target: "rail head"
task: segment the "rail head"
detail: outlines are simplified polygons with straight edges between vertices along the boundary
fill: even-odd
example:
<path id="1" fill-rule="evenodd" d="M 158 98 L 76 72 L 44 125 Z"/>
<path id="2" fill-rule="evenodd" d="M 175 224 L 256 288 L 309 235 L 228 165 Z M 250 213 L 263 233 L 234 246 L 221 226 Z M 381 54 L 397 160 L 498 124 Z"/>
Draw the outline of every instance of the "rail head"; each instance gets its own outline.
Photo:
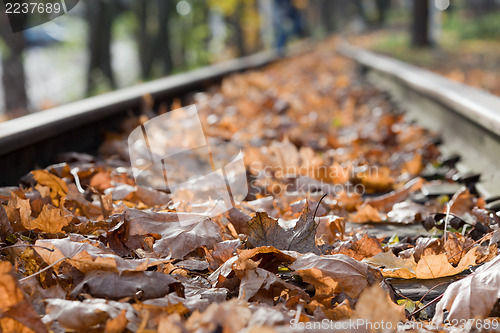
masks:
<path id="1" fill-rule="evenodd" d="M 357 61 L 361 65 L 394 77 L 403 84 L 418 92 L 431 97 L 438 102 L 444 105 L 498 136 L 500 136 L 500 98 L 489 93 L 481 90 L 447 78 L 443 76 L 401 61 L 363 49 L 356 47 L 344 42 L 338 47 L 338 51 L 342 54 Z"/>

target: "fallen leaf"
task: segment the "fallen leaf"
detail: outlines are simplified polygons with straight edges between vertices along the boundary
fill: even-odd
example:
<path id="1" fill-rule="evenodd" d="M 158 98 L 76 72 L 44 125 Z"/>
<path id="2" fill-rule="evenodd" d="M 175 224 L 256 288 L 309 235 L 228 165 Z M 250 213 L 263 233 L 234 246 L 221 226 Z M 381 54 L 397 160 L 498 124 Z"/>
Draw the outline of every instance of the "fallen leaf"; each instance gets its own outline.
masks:
<path id="1" fill-rule="evenodd" d="M 416 222 L 421 221 L 426 218 L 430 211 L 424 206 L 407 200 L 399 203 L 394 204 L 390 212 L 387 213 L 387 217 L 388 221 L 392 223 L 405 224 L 411 224 Z"/>
<path id="2" fill-rule="evenodd" d="M 408 182 L 401 188 L 386 194 L 365 200 L 365 204 L 368 204 L 378 210 L 385 213 L 389 212 L 393 207 L 397 203 L 401 202 L 405 200 L 409 197 L 411 193 L 418 191 L 422 186 L 424 182 L 423 178 L 417 177 Z"/>
<path id="3" fill-rule="evenodd" d="M 48 331 L 28 300 L 26 300 L 24 293 L 19 287 L 15 276 L 15 272 L 11 264 L 7 262 L 0 262 L 0 328 L 5 332 L 38 332 L 43 333 Z"/>
<path id="4" fill-rule="evenodd" d="M 293 250 L 301 253 L 314 252 L 318 252 L 315 243 L 316 222 L 313 219 L 313 212 L 309 209 L 308 205 L 306 205 L 299 219 L 293 228 L 285 229 L 278 224 L 278 221 L 270 217 L 265 213 L 258 211 L 249 223 L 249 230 L 248 243 L 252 246 L 256 247 L 263 246 L 272 246 L 281 250 Z"/>
<path id="5" fill-rule="evenodd" d="M 50 189 L 50 195 L 53 200 L 58 198 L 56 197 L 61 197 L 65 196 L 68 191 L 68 187 L 66 183 L 60 178 L 50 173 L 46 170 L 36 170 L 31 172 L 33 176 L 37 183 L 44 186 L 48 186 Z"/>
<path id="6" fill-rule="evenodd" d="M 129 209 L 125 213 L 125 221 L 130 223 L 129 232 L 129 236 L 134 235 L 158 234 L 162 237 L 154 244 L 153 249 L 156 254 L 169 258 L 183 259 L 186 255 L 195 250 L 204 246 L 210 247 L 221 241 L 221 232 L 217 223 L 212 220 L 197 214 L 185 214 L 190 217 L 182 221 L 178 221 L 177 213 L 155 213 Z"/>
<path id="7" fill-rule="evenodd" d="M 88 240 L 82 236 L 70 234 L 69 237 L 61 239 L 45 239 L 37 240 L 35 244 L 37 246 L 35 250 L 47 264 L 53 265 L 56 270 L 61 264 L 63 258 L 67 258 L 66 261 L 85 274 L 94 270 L 108 270 L 121 272 L 126 271 L 145 271 L 148 267 L 155 266 L 168 260 L 162 259 L 154 259 L 150 258 L 142 259 L 124 259 L 114 254 L 112 250 L 103 246 L 100 242 Z"/>
<path id="8" fill-rule="evenodd" d="M 162 297 L 172 292 L 176 292 L 180 296 L 184 296 L 184 289 L 180 282 L 170 275 L 158 272 L 150 271 L 144 271 L 140 272 L 128 271 L 122 273 L 102 271 L 94 271 L 86 274 L 85 278 L 71 291 L 70 296 L 74 298 L 81 294 L 89 294 L 97 298 L 102 298 L 115 300 L 119 300 L 126 297 L 135 298 L 139 300 L 144 300 Z"/>
<path id="9" fill-rule="evenodd" d="M 368 323 L 389 323 L 394 327 L 397 327 L 398 323 L 404 321 L 405 317 L 405 310 L 404 306 L 399 306 L 393 302 L 387 292 L 379 285 L 376 284 L 366 288 L 361 294 L 356 304 L 355 310 L 355 317 L 366 320 Z M 387 324 L 385 327 L 390 327 Z"/>
<path id="10" fill-rule="evenodd" d="M 360 238 L 356 237 L 352 240 L 344 242 L 342 242 L 334 249 L 332 253 L 338 253 L 347 255 L 359 261 L 365 258 L 369 258 L 374 256 L 381 252 L 382 252 L 382 247 L 379 241 L 375 237 L 365 234 Z"/>
<path id="11" fill-rule="evenodd" d="M 67 329 L 81 331 L 87 331 L 96 326 L 104 323 L 110 318 L 118 318 L 124 310 L 125 316 L 128 321 L 127 328 L 135 332 L 138 327 L 138 314 L 130 304 L 99 299 L 88 299 L 81 302 L 59 299 L 46 299 L 47 307 L 47 313 L 43 318 L 43 323 L 57 322 L 61 326 Z"/>
<path id="12" fill-rule="evenodd" d="M 25 226 L 27 230 L 28 229 L 37 229 L 40 231 L 50 233 L 57 233 L 61 232 L 63 228 L 69 224 L 72 219 L 72 216 L 62 216 L 61 210 L 47 203 L 43 208 L 41 212 L 37 218 L 33 219 L 29 225 Z"/>
<path id="13" fill-rule="evenodd" d="M 348 218 L 348 222 L 358 223 L 375 222 L 381 222 L 382 220 L 381 215 L 377 209 L 368 204 L 361 206 L 354 214 L 350 214 Z"/>
<path id="14" fill-rule="evenodd" d="M 451 324 L 455 321 L 460 322 L 471 319 L 479 319 L 488 317 L 495 304 L 500 297 L 500 255 L 496 258 L 480 267 L 475 272 L 464 278 L 449 285 L 445 292 L 443 298 L 436 304 L 436 311 L 432 321 L 438 324 L 442 324 L 444 319 L 444 309 L 449 311 L 447 319 Z"/>
<path id="15" fill-rule="evenodd" d="M 413 278 L 422 279 L 435 279 L 441 277 L 452 276 L 458 274 L 472 266 L 476 266 L 476 250 L 474 247 L 464 255 L 456 267 L 451 265 L 446 254 L 442 253 L 437 255 L 423 255 L 416 264 L 414 258 L 406 259 L 402 259 L 396 256 L 390 251 L 384 253 L 380 253 L 372 258 L 363 259 L 364 262 L 376 267 L 383 267 L 382 271 L 383 277 L 389 277 L 409 279 Z"/>
<path id="16" fill-rule="evenodd" d="M 344 292 L 350 297 L 354 299 L 359 297 L 360 293 L 368 286 L 378 283 L 383 279 L 379 271 L 364 263 L 359 262 L 352 258 L 342 254 L 318 256 L 312 253 L 308 253 L 299 257 L 290 267 L 306 282 L 314 285 L 316 289 L 316 295 L 328 295 L 337 294 Z"/>

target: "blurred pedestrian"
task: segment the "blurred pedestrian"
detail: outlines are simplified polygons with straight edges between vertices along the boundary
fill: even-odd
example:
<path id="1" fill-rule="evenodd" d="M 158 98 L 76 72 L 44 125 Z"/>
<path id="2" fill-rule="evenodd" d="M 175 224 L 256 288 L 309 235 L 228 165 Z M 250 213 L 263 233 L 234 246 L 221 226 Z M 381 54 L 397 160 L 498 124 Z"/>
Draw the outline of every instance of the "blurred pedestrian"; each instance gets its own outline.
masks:
<path id="1" fill-rule="evenodd" d="M 276 37 L 276 46 L 279 53 L 283 57 L 287 40 L 289 37 L 294 35 L 301 38 L 304 34 L 303 24 L 300 10 L 296 6 L 292 0 L 274 0 L 274 7 L 273 14 Z"/>

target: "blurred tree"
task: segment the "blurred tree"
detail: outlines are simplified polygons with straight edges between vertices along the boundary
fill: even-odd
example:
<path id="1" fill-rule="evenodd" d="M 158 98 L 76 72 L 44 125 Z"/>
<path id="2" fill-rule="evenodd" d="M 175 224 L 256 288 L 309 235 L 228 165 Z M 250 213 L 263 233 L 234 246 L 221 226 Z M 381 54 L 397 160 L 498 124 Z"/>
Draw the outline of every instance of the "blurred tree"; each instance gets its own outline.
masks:
<path id="1" fill-rule="evenodd" d="M 89 55 L 89 59 L 87 77 L 87 96 L 95 93 L 103 79 L 107 82 L 113 90 L 117 87 L 111 64 L 111 42 L 113 21 L 117 16 L 119 12 L 119 2 L 114 0 L 86 0 L 86 12 L 89 29 L 88 45 Z"/>
<path id="2" fill-rule="evenodd" d="M 262 41 L 260 37 L 259 32 L 261 25 L 257 0 L 209 0 L 208 3 L 209 8 L 218 12 L 223 16 L 228 24 L 229 36 L 228 44 L 235 47 L 237 51 L 237 56 L 244 56 L 257 50 L 262 45 Z"/>
<path id="3" fill-rule="evenodd" d="M 384 24 L 385 23 L 387 11 L 390 9 L 391 1 L 389 0 L 376 0 L 377 18 L 377 24 L 380 26 Z"/>
<path id="4" fill-rule="evenodd" d="M 147 1 L 142 1 L 134 2 L 138 23 L 138 29 L 137 34 L 139 49 L 139 55 L 141 70 L 141 74 L 144 79 L 151 78 L 153 69 L 158 63 L 161 67 L 163 76 L 169 74 L 173 71 L 173 64 L 171 54 L 169 28 L 169 22 L 175 8 L 175 4 L 173 0 L 151 0 Z"/>
<path id="5" fill-rule="evenodd" d="M 25 73 L 23 61 L 23 53 L 26 45 L 23 31 L 15 33 L 12 32 L 7 14 L 3 11 L 0 15 L 0 37 L 3 41 L 2 54 L 2 79 L 4 94 L 5 110 L 15 116 L 20 116 L 28 113 L 28 98 L 26 90 L 25 77 Z"/>
<path id="6" fill-rule="evenodd" d="M 413 47 L 426 47 L 431 45 L 429 38 L 428 30 L 429 22 L 429 0 L 413 0 L 412 16 L 411 37 L 411 43 Z"/>

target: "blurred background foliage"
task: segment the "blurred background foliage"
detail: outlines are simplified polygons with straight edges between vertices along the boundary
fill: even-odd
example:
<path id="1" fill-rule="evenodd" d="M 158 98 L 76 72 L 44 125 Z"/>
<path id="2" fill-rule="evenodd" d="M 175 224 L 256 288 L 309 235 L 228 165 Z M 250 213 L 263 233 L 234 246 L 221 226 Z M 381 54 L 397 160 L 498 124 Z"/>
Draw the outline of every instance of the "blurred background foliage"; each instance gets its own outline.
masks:
<path id="1" fill-rule="evenodd" d="M 498 60 L 496 52 L 489 49 L 500 35 L 500 1 L 493 0 L 244 0 L 81 0 L 77 6 L 68 13 L 50 22 L 19 33 L 12 33 L 4 9 L 0 15 L 0 50 L 2 57 L 2 86 L 3 96 L 0 100 L 0 113 L 4 119 L 49 108 L 54 106 L 123 87 L 274 48 L 282 52 L 285 45 L 306 38 L 317 40 L 339 34 L 357 44 L 424 66 L 452 66 L 455 70 L 472 63 L 450 62 L 450 57 L 459 57 L 463 54 L 481 54 L 481 59 L 474 59 L 480 68 L 486 68 Z M 487 54 L 495 53 L 490 60 Z"/>

